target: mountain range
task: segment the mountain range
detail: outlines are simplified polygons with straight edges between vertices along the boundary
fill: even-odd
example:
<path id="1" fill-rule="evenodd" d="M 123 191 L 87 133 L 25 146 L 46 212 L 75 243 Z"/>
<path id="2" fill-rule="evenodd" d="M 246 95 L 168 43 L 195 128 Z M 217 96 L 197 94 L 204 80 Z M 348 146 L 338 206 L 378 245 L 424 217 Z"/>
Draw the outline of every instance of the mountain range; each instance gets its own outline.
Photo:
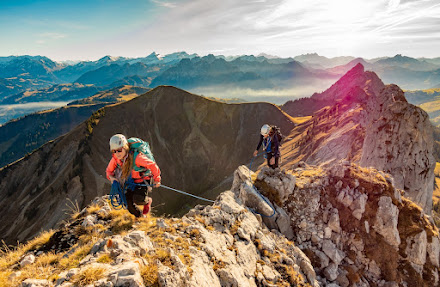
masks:
<path id="1" fill-rule="evenodd" d="M 299 90 L 305 86 L 314 87 L 315 91 L 327 88 L 329 83 L 339 78 L 358 63 L 362 63 L 367 69 L 376 72 L 385 83 L 394 83 L 405 89 L 427 89 L 440 85 L 439 66 L 437 59 L 417 59 L 399 55 L 374 59 L 365 59 L 350 57 L 327 58 L 316 54 L 309 54 L 288 58 L 280 58 L 264 55 L 255 56 L 251 55 L 231 57 L 209 55 L 201 57 L 183 52 L 179 52 L 163 56 L 153 53 L 146 57 L 132 58 L 106 56 L 96 61 L 84 61 L 73 64 L 55 62 L 46 57 L 38 56 L 12 56 L 0 58 L 0 100 L 23 92 L 46 88 L 53 85 L 77 83 L 93 85 L 100 90 L 107 89 L 126 84 L 153 88 L 158 85 L 174 85 L 186 89 L 195 90 L 200 87 L 223 85 L 223 89 L 242 87 L 258 90 L 265 89 L 286 90 L 286 96 L 296 98 L 310 95 Z M 288 92 L 292 87 L 297 90 Z"/>

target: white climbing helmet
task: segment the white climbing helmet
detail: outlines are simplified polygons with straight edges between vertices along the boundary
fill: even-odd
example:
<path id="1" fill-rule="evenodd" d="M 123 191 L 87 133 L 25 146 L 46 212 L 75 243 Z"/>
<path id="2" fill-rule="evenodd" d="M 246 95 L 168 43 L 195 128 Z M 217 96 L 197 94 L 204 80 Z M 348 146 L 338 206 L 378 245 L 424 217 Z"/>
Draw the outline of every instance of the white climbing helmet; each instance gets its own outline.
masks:
<path id="1" fill-rule="evenodd" d="M 271 129 L 271 128 L 268 124 L 264 124 L 261 128 L 260 132 L 262 136 L 263 135 L 264 137 L 264 135 L 268 135 Z"/>
<path id="2" fill-rule="evenodd" d="M 125 136 L 121 134 L 114 134 L 110 139 L 110 143 L 109 141 L 110 146 L 110 150 L 116 150 L 121 148 L 128 144 L 127 140 Z"/>

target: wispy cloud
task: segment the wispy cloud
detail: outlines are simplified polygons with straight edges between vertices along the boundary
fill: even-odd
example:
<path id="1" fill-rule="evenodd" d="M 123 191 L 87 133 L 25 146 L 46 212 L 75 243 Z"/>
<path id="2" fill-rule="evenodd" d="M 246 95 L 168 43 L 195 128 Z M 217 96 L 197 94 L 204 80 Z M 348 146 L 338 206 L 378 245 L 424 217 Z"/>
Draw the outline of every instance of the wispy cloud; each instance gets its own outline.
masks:
<path id="1" fill-rule="evenodd" d="M 61 33 L 51 32 L 47 32 L 45 33 L 39 34 L 40 37 L 48 39 L 56 39 L 54 40 L 59 39 L 65 38 L 68 36 L 66 35 Z"/>
<path id="2" fill-rule="evenodd" d="M 154 3 L 159 6 L 169 8 L 175 8 L 177 7 L 176 3 L 164 1 L 154 0 L 150 0 Z"/>

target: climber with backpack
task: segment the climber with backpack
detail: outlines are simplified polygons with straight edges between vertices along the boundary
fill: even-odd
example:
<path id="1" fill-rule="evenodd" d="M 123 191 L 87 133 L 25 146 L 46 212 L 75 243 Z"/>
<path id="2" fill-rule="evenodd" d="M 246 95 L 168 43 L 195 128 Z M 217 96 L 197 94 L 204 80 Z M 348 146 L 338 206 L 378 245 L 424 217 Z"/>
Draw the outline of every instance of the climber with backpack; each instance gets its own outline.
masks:
<path id="1" fill-rule="evenodd" d="M 106 176 L 114 185 L 115 181 L 121 186 L 126 186 L 125 194 L 126 206 L 129 212 L 137 217 L 145 216 L 149 213 L 151 208 L 152 198 L 147 195 L 152 191 L 152 187 L 159 187 L 161 184 L 160 170 L 155 161 L 147 142 L 137 138 L 130 138 L 127 140 L 125 136 L 121 134 L 115 134 L 110 139 L 110 149 L 112 153 L 112 157 L 106 169 Z M 143 205 L 143 211 L 140 210 L 136 205 Z"/>
<path id="2" fill-rule="evenodd" d="M 263 150 L 265 153 L 265 158 L 267 158 L 267 165 L 273 169 L 277 168 L 279 163 L 280 153 L 280 149 L 279 149 L 282 137 L 280 130 L 277 126 L 272 126 L 265 124 L 261 127 L 260 134 L 260 139 L 257 147 L 253 154 L 254 157 L 258 155 L 259 148 L 263 145 Z"/>

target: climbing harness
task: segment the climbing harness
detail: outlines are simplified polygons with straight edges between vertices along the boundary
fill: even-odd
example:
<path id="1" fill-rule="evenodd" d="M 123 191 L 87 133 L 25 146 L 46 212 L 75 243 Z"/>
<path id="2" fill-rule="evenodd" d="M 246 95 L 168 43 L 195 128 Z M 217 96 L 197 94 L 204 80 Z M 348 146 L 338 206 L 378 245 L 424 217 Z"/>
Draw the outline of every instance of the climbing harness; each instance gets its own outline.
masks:
<path id="1" fill-rule="evenodd" d="M 270 216 L 260 213 L 253 209 L 248 207 L 249 210 L 255 214 L 258 214 L 264 217 L 270 218 L 274 216 L 276 212 L 275 209 L 271 203 L 264 197 L 258 191 L 256 187 L 255 187 L 253 183 L 252 186 L 253 189 L 260 198 L 262 199 L 272 208 L 273 212 Z M 251 167 L 254 160 L 256 158 L 260 155 L 261 155 L 266 152 L 262 152 L 253 157 L 252 158 L 249 167 L 249 179 L 252 184 L 251 171 Z"/>

